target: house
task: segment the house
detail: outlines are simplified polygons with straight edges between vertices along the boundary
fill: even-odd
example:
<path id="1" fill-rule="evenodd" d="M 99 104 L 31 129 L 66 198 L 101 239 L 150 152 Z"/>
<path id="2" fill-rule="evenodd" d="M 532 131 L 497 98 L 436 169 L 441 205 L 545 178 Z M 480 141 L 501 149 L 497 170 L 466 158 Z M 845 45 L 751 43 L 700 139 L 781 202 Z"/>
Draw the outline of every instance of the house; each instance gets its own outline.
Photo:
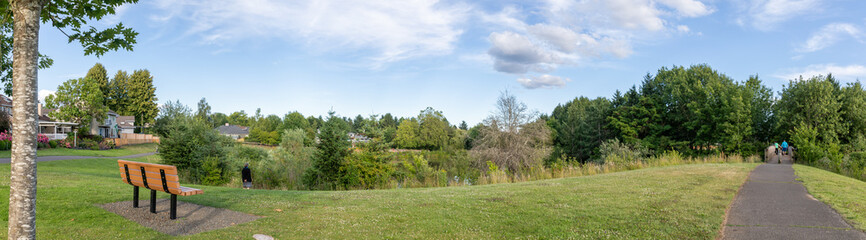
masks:
<path id="1" fill-rule="evenodd" d="M 43 109 L 41 104 L 38 105 L 38 116 L 39 133 L 46 135 L 50 140 L 65 139 L 69 133 L 73 132 L 78 129 L 78 124 L 70 122 L 55 120 L 49 117 L 48 114 L 49 113 L 56 111 L 56 109 Z"/>
<path id="2" fill-rule="evenodd" d="M 12 99 L 4 95 L 0 94 L 0 112 L 6 113 L 7 115 L 11 116 L 12 114 Z"/>
<path id="3" fill-rule="evenodd" d="M 222 135 L 230 137 L 233 139 L 238 140 L 242 140 L 247 136 L 249 135 L 249 127 L 235 125 L 231 125 L 227 123 L 223 126 L 220 126 L 215 129 Z"/>
<path id="4" fill-rule="evenodd" d="M 120 115 L 110 109 L 106 114 L 105 119 L 101 122 L 99 122 L 94 119 L 91 123 L 90 132 L 94 135 L 100 135 L 105 138 L 120 138 L 118 133 L 120 130 L 117 123 L 117 117 Z"/>
<path id="5" fill-rule="evenodd" d="M 37 111 L 39 118 L 39 132 L 49 137 L 49 139 L 65 139 L 67 134 L 77 130 L 80 124 L 51 118 L 49 114 L 58 110 L 56 109 L 49 109 L 43 108 L 42 104 L 39 103 Z M 117 123 L 117 117 L 120 115 L 115 112 L 110 110 L 106 114 L 105 119 L 101 122 L 93 120 L 90 125 L 90 132 L 94 135 L 99 135 L 105 138 L 119 138 L 119 134 L 120 128 Z"/>
<path id="6" fill-rule="evenodd" d="M 120 133 L 134 133 L 135 126 L 134 124 L 135 120 L 134 116 L 118 116 L 117 119 L 117 125 L 118 125 L 120 129 Z"/>

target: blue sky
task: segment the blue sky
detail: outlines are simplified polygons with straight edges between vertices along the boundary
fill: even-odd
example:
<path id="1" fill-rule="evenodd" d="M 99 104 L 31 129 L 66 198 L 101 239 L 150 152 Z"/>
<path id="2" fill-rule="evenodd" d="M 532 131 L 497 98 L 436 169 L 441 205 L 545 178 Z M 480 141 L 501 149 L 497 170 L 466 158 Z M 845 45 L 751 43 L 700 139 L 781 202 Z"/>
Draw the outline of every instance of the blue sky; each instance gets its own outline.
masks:
<path id="1" fill-rule="evenodd" d="M 96 61 L 104 64 L 112 77 L 117 70 L 147 69 L 152 73 L 160 103 L 177 100 L 193 108 L 203 96 L 216 112 L 229 113 L 243 109 L 250 115 L 259 107 L 264 114 L 282 115 L 295 110 L 305 115 L 326 115 L 329 108 L 344 116 L 392 113 L 397 116 L 414 116 L 428 106 L 440 110 L 454 124 L 464 120 L 475 125 L 490 113 L 498 95 L 506 89 L 539 113 L 550 113 L 555 106 L 580 96 L 609 97 L 618 89 L 627 89 L 663 66 L 707 64 L 740 82 L 755 74 L 777 91 L 793 77 L 832 73 L 843 83 L 866 78 L 866 0 L 615 0 L 483 1 L 421 0 L 389 1 L 269 1 L 183 1 L 157 0 L 121 7 L 116 15 L 93 24 L 100 29 L 121 22 L 140 33 L 133 51 L 111 52 L 101 57 L 83 56 L 81 46 L 69 44 L 59 31 L 44 24 L 40 33 L 40 51 L 56 60 L 53 67 L 39 71 L 40 96 L 51 93 L 62 81 L 83 76 Z"/>

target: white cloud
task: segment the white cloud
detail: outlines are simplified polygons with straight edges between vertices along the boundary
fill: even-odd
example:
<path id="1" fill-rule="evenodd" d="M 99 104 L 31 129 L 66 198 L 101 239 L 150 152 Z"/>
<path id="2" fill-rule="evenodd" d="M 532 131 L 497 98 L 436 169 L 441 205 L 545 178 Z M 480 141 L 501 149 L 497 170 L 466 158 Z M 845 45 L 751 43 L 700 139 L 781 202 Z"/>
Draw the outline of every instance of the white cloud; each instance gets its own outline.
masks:
<path id="1" fill-rule="evenodd" d="M 533 76 L 526 78 L 520 78 L 517 80 L 520 84 L 526 88 L 530 89 L 545 88 L 551 88 L 564 87 L 567 82 L 571 81 L 570 79 L 561 77 L 544 74 L 539 76 Z"/>
<path id="2" fill-rule="evenodd" d="M 804 68 L 796 69 L 789 69 L 784 73 L 775 75 L 775 77 L 785 80 L 792 80 L 797 79 L 801 76 L 805 79 L 815 76 L 831 74 L 838 80 L 843 81 L 852 82 L 859 79 L 866 79 L 866 66 L 854 64 L 845 66 L 841 66 L 834 64 L 816 64 L 814 65 L 810 65 Z"/>
<path id="3" fill-rule="evenodd" d="M 562 62 L 556 56 L 531 42 L 527 36 L 507 31 L 502 33 L 495 33 L 490 34 L 489 39 L 493 45 L 487 53 L 494 58 L 494 68 L 498 71 L 502 72 L 520 74 L 525 73 L 531 70 L 536 71 L 542 71 L 547 66 Z"/>
<path id="4" fill-rule="evenodd" d="M 57 92 L 50 90 L 42 89 L 38 91 L 38 98 L 40 102 L 40 103 L 44 104 L 46 102 L 44 101 L 46 96 L 55 94 Z"/>
<path id="5" fill-rule="evenodd" d="M 544 5 L 528 7 L 525 12 L 513 7 L 506 7 L 498 13 L 482 15 L 481 20 L 505 29 L 491 33 L 488 39 L 492 45 L 488 53 L 494 61 L 494 67 L 497 71 L 515 74 L 524 74 L 529 72 L 548 73 L 563 65 L 576 65 L 593 59 L 609 57 L 622 58 L 630 56 L 633 52 L 632 43 L 636 41 L 650 40 L 661 34 L 676 32 L 686 33 L 691 31 L 687 26 L 674 23 L 679 19 L 705 16 L 713 13 L 714 9 L 700 1 L 692 0 L 594 0 L 590 1 L 570 0 L 547 0 Z M 539 77 L 533 78 L 520 78 L 521 84 L 528 88 L 535 85 L 524 83 L 534 83 Z"/>
<path id="6" fill-rule="evenodd" d="M 852 37 L 862 42 L 865 34 L 855 25 L 847 23 L 832 23 L 823 27 L 815 33 L 804 43 L 799 47 L 798 51 L 803 52 L 812 52 L 820 50 L 830 46 L 836 43 L 846 36 Z"/>
<path id="7" fill-rule="evenodd" d="M 779 24 L 793 18 L 808 14 L 813 14 L 821 11 L 822 0 L 744 0 L 739 2 L 743 17 L 738 18 L 737 22 L 744 26 L 747 22 L 753 27 L 760 30 L 771 30 Z"/>
<path id="8" fill-rule="evenodd" d="M 437 0 L 421 0 L 389 1 L 385 0 L 351 1 L 326 0 L 316 1 L 282 1 L 272 0 L 180 2 L 165 0 L 154 3 L 163 11 L 162 15 L 154 16 L 150 19 L 161 21 L 179 20 L 190 26 L 186 34 L 200 37 L 204 43 L 221 44 L 245 41 L 258 38 L 275 38 L 289 40 L 302 39 L 310 47 L 326 51 L 362 50 L 377 52 L 370 57 L 377 65 L 421 56 L 450 54 L 463 31 L 457 26 L 465 21 L 467 13 L 471 8 L 464 4 L 450 4 L 442 3 Z"/>

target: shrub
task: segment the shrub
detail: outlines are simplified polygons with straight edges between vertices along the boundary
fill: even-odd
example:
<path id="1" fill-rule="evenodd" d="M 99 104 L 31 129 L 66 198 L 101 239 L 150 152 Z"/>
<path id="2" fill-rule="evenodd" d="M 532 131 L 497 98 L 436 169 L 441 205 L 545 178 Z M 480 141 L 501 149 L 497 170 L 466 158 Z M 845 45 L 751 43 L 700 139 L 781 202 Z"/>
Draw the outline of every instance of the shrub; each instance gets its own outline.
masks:
<path id="1" fill-rule="evenodd" d="M 42 134 L 38 134 L 37 137 L 37 142 L 45 145 L 46 147 L 49 143 L 49 139 L 46 135 Z"/>
<path id="2" fill-rule="evenodd" d="M 650 155 L 649 150 L 638 143 L 634 144 L 629 144 L 621 142 L 617 139 L 611 139 L 601 144 L 599 149 L 601 157 L 600 162 L 608 164 L 627 164 L 641 161 Z"/>
<path id="3" fill-rule="evenodd" d="M 204 171 L 204 175 L 201 181 L 204 185 L 222 185 L 227 183 L 231 178 L 225 177 L 231 173 L 223 170 L 227 169 L 226 163 L 217 157 L 208 157 L 203 161 L 202 170 Z"/>
<path id="4" fill-rule="evenodd" d="M 10 150 L 11 148 L 11 141 L 9 140 L 0 140 L 0 150 Z"/>
<path id="5" fill-rule="evenodd" d="M 393 171 L 393 166 L 384 161 L 382 157 L 370 152 L 359 152 L 347 156 L 341 168 L 340 168 L 342 175 L 341 181 L 346 189 L 353 189 L 357 188 L 364 189 L 370 189 L 385 185 L 388 182 Z"/>
<path id="6" fill-rule="evenodd" d="M 182 172 L 187 181 L 195 183 L 204 183 L 205 177 L 209 177 L 207 184 L 226 182 L 230 179 L 232 171 L 228 168 L 228 164 L 224 163 L 208 163 L 211 169 L 205 169 L 205 160 L 214 161 L 227 161 L 227 154 L 229 147 L 235 144 L 231 139 L 220 135 L 217 131 L 211 128 L 209 124 L 192 119 L 188 117 L 184 117 L 176 121 L 169 121 L 168 124 L 163 126 L 164 131 L 158 149 L 159 155 L 163 158 L 163 163 L 177 166 L 178 170 Z M 219 175 L 223 179 L 212 179 L 216 176 L 214 169 L 217 166 L 222 168 Z"/>
<path id="7" fill-rule="evenodd" d="M 59 141 L 57 140 L 50 140 L 49 142 L 49 146 L 52 148 L 57 148 L 59 145 Z"/>
<path id="8" fill-rule="evenodd" d="M 93 140 L 93 141 L 98 143 L 103 141 L 104 139 L 105 138 L 100 135 L 92 135 L 87 137 Z"/>
<path id="9" fill-rule="evenodd" d="M 797 144 L 797 150 L 795 153 L 796 160 L 801 161 L 807 164 L 811 164 L 816 162 L 824 156 L 824 152 L 817 140 L 818 133 L 816 129 L 810 126 L 802 125 L 791 131 L 792 138 L 792 142 Z"/>

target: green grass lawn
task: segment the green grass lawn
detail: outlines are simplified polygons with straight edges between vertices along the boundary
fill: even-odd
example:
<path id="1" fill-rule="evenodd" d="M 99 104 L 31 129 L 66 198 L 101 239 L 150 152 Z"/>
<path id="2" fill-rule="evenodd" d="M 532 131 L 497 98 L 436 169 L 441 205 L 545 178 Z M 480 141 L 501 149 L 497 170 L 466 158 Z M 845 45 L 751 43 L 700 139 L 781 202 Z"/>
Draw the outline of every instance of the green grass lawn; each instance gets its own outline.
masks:
<path id="1" fill-rule="evenodd" d="M 620 238 L 711 239 L 716 237 L 724 217 L 725 209 L 756 164 L 697 164 L 637 170 L 590 176 L 529 182 L 461 187 L 328 192 L 248 190 L 226 187 L 190 186 L 203 189 L 205 194 L 178 198 L 183 201 L 244 212 L 265 217 L 249 223 L 184 237 L 194 239 L 247 239 L 258 232 L 281 239 L 307 239 L 340 238 L 344 239 L 393 238 L 451 239 L 506 238 L 584 238 L 593 239 Z M 43 162 L 38 165 L 37 237 L 45 239 L 158 239 L 171 237 L 142 226 L 102 209 L 95 205 L 131 199 L 131 187 L 121 182 L 114 158 Z M 0 169 L 0 196 L 9 196 L 9 164 L 1 164 Z M 0 226 L 7 227 L 8 201 L 0 201 Z M 143 161 L 157 161 L 158 155 L 132 160 Z M 0 238 L 6 238 L 6 231 L 0 231 Z M 159 193 L 159 198 L 167 198 L 167 194 Z"/>
<path id="2" fill-rule="evenodd" d="M 153 143 L 141 144 L 124 146 L 118 149 L 102 150 L 93 150 L 71 149 L 63 148 L 41 149 L 37 150 L 37 156 L 85 156 L 108 157 L 113 157 L 133 155 L 135 154 L 151 152 L 155 152 L 157 148 L 157 144 Z M 0 158 L 10 158 L 11 154 L 10 150 L 0 151 Z"/>
<path id="3" fill-rule="evenodd" d="M 866 193 L 866 182 L 820 169 L 802 165 L 794 165 L 795 173 L 804 183 L 810 194 L 825 203 L 829 205 L 842 215 L 848 222 L 852 224 L 855 228 L 866 231 Z"/>

